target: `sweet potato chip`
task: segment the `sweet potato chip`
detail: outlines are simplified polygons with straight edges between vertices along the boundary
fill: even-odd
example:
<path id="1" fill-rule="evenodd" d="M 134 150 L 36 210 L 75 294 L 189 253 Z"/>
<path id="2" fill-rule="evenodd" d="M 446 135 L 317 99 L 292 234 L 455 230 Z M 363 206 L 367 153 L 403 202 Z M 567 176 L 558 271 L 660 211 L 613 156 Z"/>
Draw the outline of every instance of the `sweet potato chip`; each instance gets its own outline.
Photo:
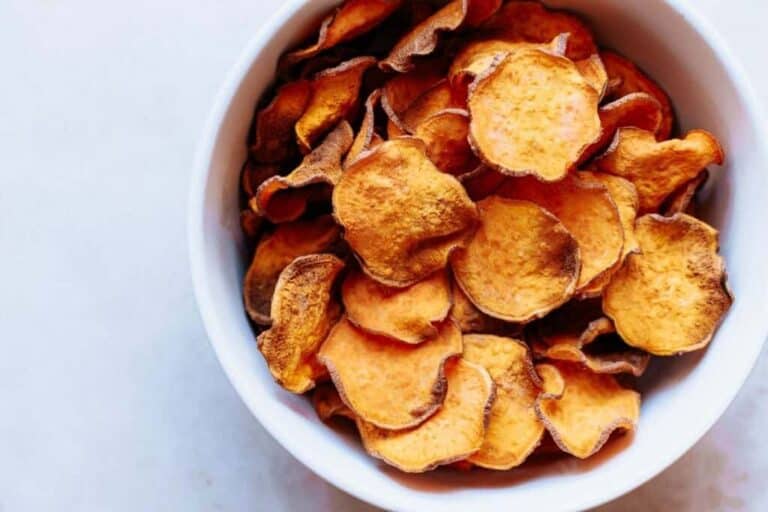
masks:
<path id="1" fill-rule="evenodd" d="M 296 123 L 294 129 L 299 146 L 305 152 L 309 152 L 322 137 L 348 115 L 356 106 L 364 72 L 376 63 L 376 59 L 372 57 L 357 57 L 334 67 L 315 74 L 311 82 L 311 96 L 303 114 Z"/>
<path id="2" fill-rule="evenodd" d="M 521 50 L 506 57 L 473 82 L 468 95 L 468 108 L 471 116 L 470 129 L 470 143 L 484 163 L 507 175 L 533 175 L 544 181 L 556 181 L 562 179 L 578 160 L 583 150 L 600 136 L 600 121 L 597 111 L 599 97 L 570 60 L 538 50 Z"/>
<path id="3" fill-rule="evenodd" d="M 411 104 L 401 117 L 403 126 L 407 132 L 414 133 L 417 126 L 430 117 L 447 109 L 462 109 L 466 106 L 463 101 L 455 97 L 454 93 L 447 80 L 442 80 L 423 93 Z"/>
<path id="4" fill-rule="evenodd" d="M 706 223 L 684 214 L 667 217 L 651 214 L 636 220 L 635 232 L 641 252 L 629 255 L 621 269 L 616 273 L 604 292 L 603 305 L 606 314 L 612 318 L 621 337 L 628 344 L 656 355 L 671 355 L 700 349 L 708 344 L 732 301 L 725 283 L 726 278 L 723 261 L 718 253 L 718 232 Z"/>
<path id="5" fill-rule="evenodd" d="M 709 177 L 709 172 L 705 169 L 694 178 L 681 186 L 668 197 L 662 208 L 664 215 L 669 216 L 679 213 L 690 213 L 689 210 L 697 193 L 705 184 Z"/>
<path id="6" fill-rule="evenodd" d="M 350 147 L 344 162 L 344 167 L 348 166 L 358 158 L 360 154 L 369 149 L 374 145 L 375 125 L 375 109 L 381 97 L 381 89 L 376 89 L 369 94 L 365 104 L 365 113 L 359 129 Z"/>
<path id="7" fill-rule="evenodd" d="M 244 278 L 244 302 L 246 310 L 253 321 L 259 324 L 266 325 L 271 324 L 270 311 L 273 293 L 280 273 L 291 261 L 300 256 L 326 251 L 339 239 L 340 230 L 329 214 L 310 220 L 280 224 L 273 233 L 265 235 L 258 244 L 251 264 Z"/>
<path id="8" fill-rule="evenodd" d="M 391 286 L 408 286 L 444 267 L 451 251 L 465 243 L 476 224 L 477 210 L 458 181 L 435 167 L 426 155 L 423 142 L 414 138 L 401 138 L 385 142 L 348 167 L 333 192 L 334 215 L 345 230 L 345 238 L 361 262 L 364 271 L 379 282 Z"/>
<path id="9" fill-rule="evenodd" d="M 647 76 L 633 63 L 627 59 L 611 51 L 601 51 L 600 56 L 608 74 L 609 80 L 613 85 L 609 90 L 608 99 L 618 99 L 631 93 L 640 92 L 647 93 L 656 99 L 661 106 L 662 114 L 661 125 L 656 133 L 658 140 L 664 140 L 670 138 L 675 121 L 674 113 L 667 93 L 657 84 Z"/>
<path id="10" fill-rule="evenodd" d="M 276 223 L 295 220 L 305 212 L 308 196 L 308 187 L 319 185 L 333 186 L 340 178 L 342 173 L 342 158 L 353 142 L 353 132 L 347 121 L 342 121 L 324 140 L 315 150 L 306 155 L 299 166 L 286 176 L 273 176 L 262 183 L 258 188 L 255 196 L 250 203 L 252 209 L 257 213 Z"/>
<path id="11" fill-rule="evenodd" d="M 279 88 L 274 99 L 256 115 L 253 142 L 250 147 L 250 154 L 256 161 L 264 163 L 277 163 L 285 160 L 292 156 L 296 149 L 294 141 L 294 125 L 303 115 L 309 102 L 311 94 L 311 83 L 305 79 L 294 82 L 288 83 Z"/>
<path id="12" fill-rule="evenodd" d="M 357 326 L 371 333 L 387 336 L 406 343 L 417 344 L 437 335 L 436 324 L 446 318 L 451 308 L 451 288 L 445 271 L 439 271 L 427 278 L 406 288 L 390 288 L 375 281 L 360 271 L 351 271 L 342 284 L 342 299 L 347 312 L 348 319 Z"/>
<path id="13" fill-rule="evenodd" d="M 534 406 L 539 391 L 533 366 L 527 347 L 524 342 L 509 338 L 490 335 L 465 335 L 463 359 L 480 365 L 488 371 L 495 385 L 496 396 L 492 404 L 484 440 L 480 449 L 468 458 L 469 462 L 482 467 L 500 470 L 510 469 L 522 463 L 540 442 L 544 428 L 535 411 Z"/>
<path id="14" fill-rule="evenodd" d="M 556 368 L 565 382 L 564 392 L 560 398 L 540 398 L 536 406 L 537 412 L 556 443 L 562 450 L 582 459 L 591 456 L 603 446 L 613 432 L 617 430 L 634 430 L 639 417 L 640 395 L 635 391 L 621 387 L 612 375 L 598 374 L 578 365 L 560 362 L 556 362 L 546 366 Z M 544 380 L 545 388 L 549 385 L 547 381 L 553 372 L 538 373 Z"/>
<path id="15" fill-rule="evenodd" d="M 565 381 L 558 368 L 550 364 L 536 364 L 535 369 L 536 373 L 539 377 L 541 390 L 537 400 L 548 399 L 557 399 L 561 398 L 565 391 Z"/>
<path id="16" fill-rule="evenodd" d="M 510 324 L 489 316 L 477 309 L 467 297 L 460 287 L 454 283 L 451 289 L 452 293 L 452 305 L 450 316 L 459 327 L 462 333 L 505 333 L 509 332 L 515 334 L 521 331 L 515 324 Z"/>
<path id="17" fill-rule="evenodd" d="M 282 271 L 276 285 L 271 307 L 272 326 L 258 336 L 258 347 L 264 357 L 275 380 L 288 391 L 301 394 L 315 386 L 315 380 L 326 374 L 325 370 L 316 357 L 318 349 L 341 313 L 341 309 L 333 296 L 334 282 L 345 263 L 331 254 L 314 254 L 296 258 Z"/>
<path id="18" fill-rule="evenodd" d="M 241 174 L 241 187 L 247 198 L 249 198 L 255 195 L 258 188 L 263 182 L 272 177 L 279 174 L 280 170 L 280 166 L 273 164 L 260 164 L 249 158 L 244 165 Z"/>
<path id="19" fill-rule="evenodd" d="M 478 201 L 485 198 L 493 193 L 505 182 L 507 177 L 484 165 L 480 165 L 479 167 L 470 172 L 458 177 L 459 180 L 465 188 L 470 198 L 474 201 Z"/>
<path id="20" fill-rule="evenodd" d="M 394 124 L 393 128 L 388 127 L 389 138 L 405 134 L 406 130 L 402 117 L 411 105 L 423 94 L 443 79 L 445 63 L 441 60 L 429 60 L 420 64 L 408 73 L 397 75 L 387 81 L 382 89 L 381 105 L 388 117 L 389 123 Z"/>
<path id="21" fill-rule="evenodd" d="M 538 2 L 534 1 L 509 1 L 498 12 L 485 23 L 482 28 L 487 32 L 508 40 L 521 40 L 544 44 L 560 34 L 569 33 L 569 38 L 566 56 L 572 60 L 584 59 L 597 52 L 597 48 L 590 30 L 579 18 L 567 12 L 548 9 Z"/>
<path id="22" fill-rule="evenodd" d="M 263 218 L 251 210 L 247 209 L 240 212 L 240 221 L 241 229 L 246 238 L 251 239 L 255 239 L 260 233 L 263 222 Z"/>
<path id="23" fill-rule="evenodd" d="M 599 100 L 603 98 L 607 89 L 608 83 L 608 77 L 607 72 L 598 54 L 594 54 L 586 58 L 574 61 L 576 67 L 588 83 L 598 94 Z"/>
<path id="24" fill-rule="evenodd" d="M 366 450 L 370 454 L 403 471 L 413 473 L 426 471 L 438 466 L 461 460 L 475 452 L 481 447 L 485 436 L 485 423 L 494 395 L 493 382 L 485 369 L 461 358 L 446 364 L 447 392 L 443 406 L 434 415 L 418 426 L 404 430 L 385 430 L 359 419 L 357 425 Z"/>
<path id="25" fill-rule="evenodd" d="M 672 139 L 658 143 L 652 132 L 626 126 L 618 130 L 614 139 L 606 153 L 595 160 L 595 165 L 598 170 L 626 178 L 636 186 L 640 200 L 640 213 L 656 212 L 664 200 L 680 186 L 693 179 L 709 164 L 722 164 L 724 156 L 721 146 L 712 134 L 703 130 L 693 130 L 687 133 L 683 139 Z"/>
<path id="26" fill-rule="evenodd" d="M 333 329 L 322 346 L 318 357 L 327 368 L 342 398 L 358 417 L 381 428 L 400 429 L 417 425 L 435 413 L 444 401 L 446 389 L 444 366 L 447 359 L 462 352 L 461 332 L 450 319 L 438 325 L 436 335 L 417 345 L 406 344 L 389 338 L 368 333 L 356 327 L 344 317 Z"/>
<path id="27" fill-rule="evenodd" d="M 556 183 L 543 183 L 532 177 L 516 178 L 510 179 L 496 192 L 500 195 L 514 199 L 531 201 L 541 206 L 556 216 L 574 237 L 578 243 L 581 257 L 581 269 L 575 293 L 579 294 L 594 280 L 603 274 L 611 271 L 621 256 L 624 242 L 623 228 L 617 207 L 605 186 L 595 183 L 588 183 L 572 175 Z"/>
<path id="28" fill-rule="evenodd" d="M 531 202 L 511 200 L 491 195 L 478 203 L 482 223 L 465 248 L 456 251 L 451 257 L 451 266 L 458 284 L 476 307 L 488 315 L 511 322 L 526 322 L 544 315 L 571 298 L 579 275 L 579 251 L 577 243 L 565 227 L 553 215 Z"/>
<path id="29" fill-rule="evenodd" d="M 321 383 L 315 388 L 312 395 L 312 404 L 319 418 L 323 421 L 327 421 L 336 416 L 344 417 L 354 421 L 356 417 L 354 413 L 342 400 L 338 392 L 332 383 Z"/>
<path id="30" fill-rule="evenodd" d="M 608 374 L 629 373 L 637 377 L 643 374 L 650 360 L 650 355 L 643 351 L 628 346 L 616 336 L 615 335 L 602 338 L 586 346 L 578 346 L 567 343 L 559 343 L 546 347 L 536 356 L 552 360 L 567 361 L 581 364 L 595 373 Z"/>
<path id="31" fill-rule="evenodd" d="M 418 124 L 413 135 L 425 142 L 427 155 L 437 168 L 446 173 L 456 176 L 460 176 L 477 168 L 480 163 L 468 143 L 469 117 L 466 111 L 458 109 L 449 109 L 437 113 Z"/>
<path id="32" fill-rule="evenodd" d="M 336 9 L 334 13 L 325 18 L 320 27 L 317 41 L 308 47 L 290 52 L 283 56 L 281 66 L 289 66 L 308 58 L 312 57 L 327 49 L 366 33 L 392 14 L 401 4 L 403 0 L 346 0 L 342 6 Z"/>

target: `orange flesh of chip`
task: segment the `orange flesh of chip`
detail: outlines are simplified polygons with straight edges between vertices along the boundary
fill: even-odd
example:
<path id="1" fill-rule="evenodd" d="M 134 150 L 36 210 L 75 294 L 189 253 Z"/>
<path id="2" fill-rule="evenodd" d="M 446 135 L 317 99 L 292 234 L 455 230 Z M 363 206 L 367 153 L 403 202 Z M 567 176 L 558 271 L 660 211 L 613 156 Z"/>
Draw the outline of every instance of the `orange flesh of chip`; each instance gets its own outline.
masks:
<path id="1" fill-rule="evenodd" d="M 594 54 L 586 58 L 574 61 L 574 63 L 579 71 L 584 77 L 587 82 L 598 94 L 599 99 L 602 99 L 606 91 L 608 84 L 608 76 L 605 68 L 598 54 Z"/>
<path id="2" fill-rule="evenodd" d="M 276 163 L 284 160 L 291 156 L 296 147 L 293 138 L 294 125 L 304 113 L 311 95 L 311 83 L 305 79 L 283 85 L 277 92 L 273 101 L 257 114 L 254 141 L 250 148 L 250 152 L 256 161 L 267 163 Z"/>
<path id="3" fill-rule="evenodd" d="M 628 344 L 656 355 L 669 355 L 696 350 L 706 346 L 733 301 L 725 284 L 726 276 L 722 259 L 717 253 L 718 246 L 717 231 L 703 222 L 684 214 L 667 217 L 651 214 L 637 220 L 635 230 L 641 253 L 629 255 L 624 265 L 614 276 L 603 295 L 603 306 L 606 314 L 612 318 L 621 337 Z"/>
<path id="4" fill-rule="evenodd" d="M 263 218 L 251 210 L 247 209 L 240 212 L 240 221 L 241 229 L 246 238 L 253 239 L 259 235 L 263 222 Z"/>
<path id="5" fill-rule="evenodd" d="M 640 396 L 637 392 L 621 387 L 612 375 L 596 374 L 577 365 L 559 362 L 546 365 L 556 368 L 565 382 L 564 391 L 560 398 L 541 398 L 536 407 L 541 419 L 557 444 L 562 450 L 579 458 L 587 458 L 599 450 L 615 430 L 633 430 L 636 426 L 639 416 Z M 547 381 L 551 376 L 549 372 L 541 374 L 545 388 L 549 385 Z"/>
<path id="6" fill-rule="evenodd" d="M 319 418 L 323 421 L 327 421 L 335 416 L 345 417 L 355 421 L 355 415 L 342 400 L 336 389 L 332 383 L 324 383 L 317 386 L 313 392 L 312 397 L 313 406 Z"/>
<path id="7" fill-rule="evenodd" d="M 404 113 L 402 117 L 403 126 L 408 132 L 413 133 L 418 125 L 430 117 L 447 109 L 463 109 L 466 105 L 456 97 L 447 80 L 442 80 L 426 91 L 415 100 Z"/>
<path id="8" fill-rule="evenodd" d="M 375 128 L 374 110 L 380 99 L 381 95 L 381 89 L 375 89 L 367 98 L 365 104 L 365 113 L 358 132 L 355 137 L 344 160 L 344 168 L 353 162 L 365 151 L 371 148 L 374 140 Z"/>
<path id="9" fill-rule="evenodd" d="M 276 285 L 271 307 L 272 326 L 258 337 L 258 347 L 264 357 L 275 380 L 287 390 L 296 393 L 303 393 L 315 386 L 316 379 L 325 375 L 325 370 L 316 358 L 317 351 L 328 333 L 340 315 L 340 307 L 333 297 L 333 288 L 337 276 L 345 264 L 333 255 L 325 254 L 313 254 L 295 259 L 282 271 Z"/>
<path id="10" fill-rule="evenodd" d="M 424 145 L 419 139 L 401 138 L 385 142 L 356 162 L 346 170 L 333 192 L 334 215 L 345 230 L 345 238 L 361 262 L 364 271 L 379 282 L 392 286 L 408 286 L 445 267 L 449 253 L 464 244 L 476 225 L 477 210 L 458 181 L 435 167 L 426 155 Z"/>
<path id="11" fill-rule="evenodd" d="M 583 150 L 600 136 L 600 121 L 597 113 L 598 95 L 568 59 L 537 50 L 522 50 L 506 57 L 473 82 L 468 96 L 468 108 L 471 116 L 470 129 L 470 142 L 475 151 L 485 164 L 509 175 L 533 175 L 544 181 L 556 181 L 562 179 L 578 160 Z"/>
<path id="12" fill-rule="evenodd" d="M 533 203 L 492 196 L 478 202 L 481 224 L 466 247 L 451 255 L 451 265 L 457 282 L 470 300 L 483 312 L 496 318 L 514 322 L 526 322 L 542 316 L 565 302 L 573 294 L 579 271 L 579 251 L 575 240 L 563 225 L 552 215 Z"/>
<path id="13" fill-rule="evenodd" d="M 469 457 L 468 461 L 478 466 L 493 469 L 504 470 L 520 465 L 539 444 L 544 428 L 533 407 L 540 391 L 534 379 L 533 366 L 525 343 L 514 339 L 489 335 L 466 335 L 464 339 L 464 359 L 484 367 L 489 373 L 495 385 L 496 396 L 492 405 L 484 441 L 479 451 Z"/>
<path id="14" fill-rule="evenodd" d="M 405 472 L 425 472 L 437 466 L 461 460 L 480 449 L 484 439 L 486 418 L 494 395 L 493 382 L 484 368 L 461 359 L 446 364 L 447 393 L 442 407 L 430 418 L 420 425 L 410 429 L 394 431 L 381 429 L 365 421 L 358 420 L 357 425 L 366 450 L 372 455 Z"/>
<path id="15" fill-rule="evenodd" d="M 395 76 L 387 81 L 383 88 L 381 100 L 382 106 L 388 117 L 388 121 L 396 126 L 392 129 L 388 128 L 389 138 L 406 133 L 405 126 L 401 118 L 416 99 L 443 79 L 444 65 L 441 60 L 424 62 L 408 73 Z M 395 127 L 400 133 L 394 132 Z"/>
<path id="16" fill-rule="evenodd" d="M 663 209 L 664 215 L 670 216 L 679 213 L 688 213 L 689 206 L 691 206 L 696 194 L 705 184 L 709 177 L 709 172 L 705 169 L 694 178 L 681 186 L 666 199 Z"/>
<path id="17" fill-rule="evenodd" d="M 242 170 L 241 177 L 241 187 L 243 191 L 248 198 L 252 197 L 256 192 L 261 183 L 274 176 L 279 174 L 280 166 L 273 164 L 259 164 L 250 159 L 245 164 Z"/>
<path id="18" fill-rule="evenodd" d="M 435 336 L 417 345 L 406 344 L 386 337 L 366 333 L 344 318 L 333 329 L 320 349 L 319 358 L 326 366 L 343 400 L 360 418 L 381 428 L 400 429 L 418 425 L 436 412 L 445 399 L 445 383 L 444 366 L 447 359 L 462 352 L 461 331 L 449 320 L 439 324 Z"/>
<path id="19" fill-rule="evenodd" d="M 370 333 L 383 335 L 408 343 L 416 344 L 435 336 L 437 332 L 436 323 L 445 319 L 451 307 L 451 288 L 445 271 L 439 271 L 426 279 L 406 288 L 390 288 L 375 281 L 360 271 L 351 271 L 342 283 L 342 298 L 350 321 Z"/>
<path id="20" fill-rule="evenodd" d="M 591 350 L 601 342 L 595 344 L 583 348 L 568 344 L 558 344 L 548 347 L 540 356 L 548 359 L 573 362 L 581 364 L 595 373 L 606 374 L 629 373 L 637 377 L 643 374 L 650 360 L 650 355 L 640 350 L 625 346 L 621 343 L 613 343 L 611 350 L 604 350 L 597 352 Z"/>
<path id="21" fill-rule="evenodd" d="M 455 176 L 459 176 L 471 171 L 480 164 L 470 147 L 467 138 L 469 127 L 469 118 L 466 110 L 450 109 L 437 113 L 418 124 L 413 134 L 425 143 L 427 155 L 441 171 Z"/>

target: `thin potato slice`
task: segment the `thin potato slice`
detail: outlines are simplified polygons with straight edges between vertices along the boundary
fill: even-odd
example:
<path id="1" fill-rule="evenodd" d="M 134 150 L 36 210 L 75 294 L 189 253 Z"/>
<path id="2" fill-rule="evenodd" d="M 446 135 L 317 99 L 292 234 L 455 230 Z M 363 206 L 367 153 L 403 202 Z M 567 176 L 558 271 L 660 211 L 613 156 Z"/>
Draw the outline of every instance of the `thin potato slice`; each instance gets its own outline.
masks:
<path id="1" fill-rule="evenodd" d="M 344 417 L 354 421 L 356 417 L 353 411 L 344 403 L 335 387 L 332 383 L 322 383 L 315 388 L 312 395 L 312 403 L 318 417 L 325 422 L 336 416 Z"/>
<path id="2" fill-rule="evenodd" d="M 359 129 L 349 149 L 344 161 L 344 167 L 349 166 L 353 162 L 365 151 L 376 145 L 374 139 L 375 131 L 375 109 L 381 97 L 381 89 L 376 89 L 369 94 L 365 104 L 365 113 Z"/>
<path id="3" fill-rule="evenodd" d="M 481 467 L 499 470 L 505 470 L 520 465 L 538 445 L 544 431 L 544 426 L 538 418 L 534 406 L 540 390 L 527 347 L 524 342 L 509 338 L 489 335 L 466 335 L 464 339 L 464 360 L 480 365 L 488 371 L 495 385 L 496 396 L 492 404 L 484 440 L 481 448 L 466 460 Z"/>
<path id="4" fill-rule="evenodd" d="M 435 114 L 418 124 L 413 135 L 425 142 L 427 155 L 437 168 L 446 173 L 456 176 L 460 176 L 477 168 L 479 162 L 468 143 L 467 137 L 469 129 L 469 117 L 467 111 L 456 109 L 448 109 Z"/>
<path id="5" fill-rule="evenodd" d="M 452 305 L 450 316 L 459 327 L 462 333 L 499 333 L 508 331 L 517 332 L 521 331 L 516 325 L 507 323 L 483 313 L 475 307 L 458 285 L 454 284 L 451 289 L 452 293 Z"/>
<path id="6" fill-rule="evenodd" d="M 258 347 L 264 357 L 275 380 L 287 390 L 296 393 L 303 393 L 315 386 L 316 379 L 325 375 L 325 370 L 316 357 L 318 349 L 341 313 L 341 308 L 332 295 L 336 278 L 345 265 L 341 260 L 331 254 L 314 254 L 296 258 L 281 273 L 276 285 L 271 307 L 272 326 L 258 337 Z"/>
<path id="7" fill-rule="evenodd" d="M 561 373 L 555 365 L 542 363 L 535 365 L 535 371 L 539 378 L 541 389 L 538 400 L 548 399 L 557 399 L 561 398 L 565 391 L 565 381 Z M 543 441 L 549 437 L 545 435 Z"/>
<path id="8" fill-rule="evenodd" d="M 600 121 L 597 111 L 599 96 L 570 60 L 538 50 L 521 50 L 506 57 L 473 82 L 468 95 L 468 108 L 471 116 L 470 129 L 470 142 L 475 151 L 485 164 L 507 175 L 533 175 L 544 182 L 561 180 L 577 162 L 583 150 L 600 136 Z"/>
<path id="9" fill-rule="evenodd" d="M 444 367 L 446 360 L 461 353 L 462 349 L 461 332 L 450 320 L 440 323 L 435 336 L 417 345 L 406 344 L 388 338 L 367 333 L 343 318 L 333 329 L 322 346 L 318 357 L 327 368 L 344 402 L 363 420 L 379 427 L 390 429 L 401 429 L 415 426 L 431 416 L 439 409 L 445 398 L 446 386 Z"/>
<path id="10" fill-rule="evenodd" d="M 581 347 L 567 343 L 557 344 L 547 347 L 536 356 L 547 359 L 572 362 L 581 364 L 593 372 L 601 374 L 611 374 L 628 373 L 638 377 L 643 374 L 650 360 L 650 355 L 646 352 L 627 346 L 616 336 L 612 336 Z"/>
<path id="11" fill-rule="evenodd" d="M 705 184 L 709 177 L 709 172 L 705 169 L 694 178 L 681 186 L 667 198 L 662 209 L 664 215 L 669 216 L 679 213 L 690 213 L 689 210 L 697 193 Z"/>
<path id="12" fill-rule="evenodd" d="M 427 278 L 406 288 L 390 288 L 375 281 L 362 272 L 356 270 L 349 273 L 342 284 L 342 299 L 350 321 L 364 330 L 374 334 L 384 335 L 406 343 L 417 344 L 435 336 L 437 332 L 436 324 L 446 318 L 451 308 L 451 288 L 445 271 L 439 271 Z"/>
<path id="13" fill-rule="evenodd" d="M 537 412 L 556 443 L 562 450 L 582 459 L 589 457 L 598 451 L 605 443 L 615 430 L 634 430 L 639 417 L 640 395 L 635 391 L 621 387 L 612 375 L 598 374 L 577 365 L 559 362 L 546 365 L 557 369 L 565 383 L 563 395 L 559 398 L 540 398 L 536 406 Z M 548 385 L 547 381 L 552 374 L 538 372 L 544 380 L 545 389 Z"/>
<path id="14" fill-rule="evenodd" d="M 556 183 L 543 183 L 531 177 L 509 179 L 496 193 L 508 198 L 531 201 L 543 207 L 558 218 L 578 242 L 581 256 L 581 269 L 575 293 L 580 294 L 594 280 L 611 271 L 622 254 L 624 239 L 623 229 L 618 209 L 605 186 L 595 183 L 588 183 L 572 175 Z"/>
<path id="15" fill-rule="evenodd" d="M 280 166 L 273 164 L 260 164 L 249 158 L 244 165 L 241 174 L 241 187 L 247 198 L 249 198 L 255 195 L 258 188 L 264 181 L 280 173 Z"/>
<path id="16" fill-rule="evenodd" d="M 333 191 L 333 205 L 336 218 L 345 230 L 345 238 L 361 262 L 363 269 L 369 276 L 386 285 L 403 287 L 417 282 L 445 266 L 449 255 L 454 249 L 465 244 L 476 224 L 477 210 L 458 181 L 435 167 L 426 155 L 423 143 L 416 138 L 401 138 L 385 142 L 349 167 Z"/>
<path id="17" fill-rule="evenodd" d="M 490 316 L 512 322 L 526 322 L 542 316 L 567 301 L 573 293 L 579 275 L 579 251 L 577 243 L 565 227 L 550 213 L 531 202 L 511 200 L 491 195 L 478 203 L 482 223 L 465 248 L 457 251 L 451 257 L 451 264 L 457 283 L 477 308 Z"/>
<path id="18" fill-rule="evenodd" d="M 667 217 L 651 214 L 637 220 L 635 230 L 641 253 L 629 255 L 624 265 L 614 276 L 603 295 L 603 307 L 606 314 L 612 318 L 621 337 L 628 344 L 656 355 L 671 355 L 701 349 L 707 345 L 733 301 L 725 284 L 726 279 L 723 261 L 718 254 L 718 235 L 715 229 L 703 222 L 682 213 Z"/>
<path id="19" fill-rule="evenodd" d="M 252 262 L 245 276 L 243 292 L 245 308 L 252 320 L 258 324 L 267 325 L 271 323 L 270 312 L 273 293 L 279 276 L 282 270 L 297 257 L 326 251 L 339 239 L 340 229 L 329 214 L 312 220 L 298 221 L 279 225 L 274 232 L 263 237 L 256 248 Z"/>
<path id="20" fill-rule="evenodd" d="M 309 102 L 311 94 L 311 83 L 305 79 L 294 82 L 288 83 L 279 88 L 274 99 L 256 115 L 253 142 L 250 147 L 250 153 L 255 161 L 263 163 L 278 163 L 291 157 L 297 149 L 294 140 L 294 125 L 303 115 Z"/>
<path id="21" fill-rule="evenodd" d="M 598 93 L 599 100 L 601 100 L 605 94 L 608 84 L 608 76 L 599 54 L 594 54 L 584 59 L 575 60 L 574 64 L 590 86 Z"/>
<path id="22" fill-rule="evenodd" d="M 308 196 L 308 187 L 315 185 L 333 186 L 340 178 L 342 173 L 342 158 L 353 142 L 353 132 L 347 121 L 342 121 L 324 140 L 315 150 L 306 155 L 299 166 L 286 176 L 273 176 L 262 183 L 258 188 L 255 196 L 250 203 L 255 212 L 276 223 L 295 220 L 305 212 Z"/>
<path id="23" fill-rule="evenodd" d="M 447 392 L 444 404 L 433 416 L 414 428 L 395 431 L 382 429 L 361 419 L 356 422 L 364 445 L 368 453 L 405 472 L 414 473 L 422 472 L 463 459 L 480 449 L 484 440 L 486 419 L 494 396 L 493 382 L 485 369 L 480 366 L 458 358 L 446 364 Z"/>
<path id="24" fill-rule="evenodd" d="M 459 100 L 455 95 L 447 80 L 441 80 L 418 97 L 403 114 L 402 121 L 405 130 L 410 133 L 414 133 L 417 126 L 427 119 L 442 111 L 449 109 L 462 109 L 466 106 L 463 101 Z"/>
<path id="25" fill-rule="evenodd" d="M 442 60 L 431 60 L 421 63 L 410 72 L 397 75 L 387 81 L 382 89 L 381 105 L 388 117 L 389 123 L 394 124 L 393 128 L 388 127 L 389 138 L 406 134 L 406 129 L 402 117 L 411 105 L 423 94 L 443 79 L 445 64 Z"/>
<path id="26" fill-rule="evenodd" d="M 325 18 L 321 24 L 317 41 L 308 47 L 290 52 L 283 56 L 281 66 L 289 66 L 301 61 L 315 56 L 324 50 L 331 48 L 341 43 L 355 38 L 371 30 L 388 17 L 401 5 L 402 0 L 346 0 L 342 6 L 336 9 L 334 13 Z"/>
<path id="27" fill-rule="evenodd" d="M 605 153 L 594 162 L 598 170 L 626 178 L 636 186 L 640 200 L 640 213 L 656 212 L 665 199 L 680 186 L 693 179 L 709 164 L 722 164 L 725 155 L 719 143 L 712 134 L 703 130 L 693 130 L 687 133 L 683 139 L 672 139 L 658 143 L 652 132 L 626 126 L 618 130 L 612 144 Z"/>
<path id="28" fill-rule="evenodd" d="M 485 23 L 482 28 L 487 32 L 508 40 L 520 40 L 538 43 L 544 43 L 550 41 L 559 34 L 568 33 L 569 37 L 566 55 L 569 59 L 577 60 L 584 59 L 597 52 L 597 47 L 590 30 L 578 17 L 564 11 L 550 10 L 537 1 L 509 1 L 498 12 Z"/>
<path id="29" fill-rule="evenodd" d="M 376 59 L 372 57 L 357 57 L 334 67 L 315 74 L 311 82 L 311 96 L 303 114 L 295 124 L 294 129 L 299 146 L 305 153 L 310 151 L 324 135 L 346 117 L 356 107 L 363 76 L 366 70 L 376 63 Z"/>

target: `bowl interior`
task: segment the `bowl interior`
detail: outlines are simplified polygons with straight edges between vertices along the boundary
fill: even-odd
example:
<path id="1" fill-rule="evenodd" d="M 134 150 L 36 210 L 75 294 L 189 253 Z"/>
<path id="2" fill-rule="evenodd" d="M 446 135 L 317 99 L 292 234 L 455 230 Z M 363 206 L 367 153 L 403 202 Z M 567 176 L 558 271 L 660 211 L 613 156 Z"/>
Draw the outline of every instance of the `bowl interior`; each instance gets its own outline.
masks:
<path id="1" fill-rule="evenodd" d="M 760 221 L 767 218 L 768 188 L 765 157 L 756 108 L 746 91 L 739 70 L 728 60 L 715 35 L 682 6 L 663 0 L 561 0 L 546 3 L 578 11 L 592 24 L 602 45 L 618 49 L 648 71 L 671 95 L 682 130 L 701 127 L 715 133 L 726 148 L 727 165 L 715 169 L 705 195 L 704 218 L 721 231 L 721 245 L 737 300 L 709 348 L 701 353 L 654 362 L 641 383 L 644 399 L 638 433 L 612 440 L 600 454 L 586 461 L 565 459 L 504 473 L 474 471 L 468 474 L 439 471 L 425 475 L 402 475 L 366 455 L 350 431 L 334 432 L 318 420 L 307 400 L 287 393 L 274 384 L 257 349 L 240 300 L 241 279 L 247 265 L 239 227 L 237 201 L 239 171 L 246 154 L 244 143 L 256 102 L 269 83 L 279 54 L 302 37 L 337 0 L 292 1 L 287 2 L 252 43 L 228 80 L 200 152 L 197 181 L 193 185 L 190 218 L 190 247 L 196 291 L 205 323 L 222 365 L 245 402 L 276 439 L 312 470 L 344 490 L 386 508 L 417 510 L 433 509 L 458 510 L 522 506 L 551 510 L 587 508 L 626 492 L 662 470 L 696 442 L 724 410 L 744 380 L 758 354 L 766 332 L 768 232 Z"/>

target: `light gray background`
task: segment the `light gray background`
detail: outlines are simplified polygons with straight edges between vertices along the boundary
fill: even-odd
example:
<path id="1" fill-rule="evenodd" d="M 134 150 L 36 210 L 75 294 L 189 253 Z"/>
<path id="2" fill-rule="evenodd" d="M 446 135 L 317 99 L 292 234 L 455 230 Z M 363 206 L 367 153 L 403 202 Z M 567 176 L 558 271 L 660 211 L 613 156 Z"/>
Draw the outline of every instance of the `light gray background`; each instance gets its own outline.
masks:
<path id="1" fill-rule="evenodd" d="M 273 0 L 210 0 L 105 2 L 93 0 L 1 0 L 0 5 L 0 385 L 0 512 L 65 510 L 100 511 L 223 511 L 374 510 L 322 482 L 278 446 L 250 415 L 226 380 L 208 343 L 193 299 L 186 251 L 185 214 L 188 183 L 195 145 L 216 91 L 243 46 L 280 2 Z M 716 427 L 686 456 L 653 481 L 601 510 L 768 510 L 768 445 L 761 436 L 767 426 L 768 360 L 764 355 L 739 397 Z M 697 0 L 701 10 L 711 18 L 744 63 L 765 102 L 768 89 L 764 42 L 768 3 L 755 0 Z"/>

